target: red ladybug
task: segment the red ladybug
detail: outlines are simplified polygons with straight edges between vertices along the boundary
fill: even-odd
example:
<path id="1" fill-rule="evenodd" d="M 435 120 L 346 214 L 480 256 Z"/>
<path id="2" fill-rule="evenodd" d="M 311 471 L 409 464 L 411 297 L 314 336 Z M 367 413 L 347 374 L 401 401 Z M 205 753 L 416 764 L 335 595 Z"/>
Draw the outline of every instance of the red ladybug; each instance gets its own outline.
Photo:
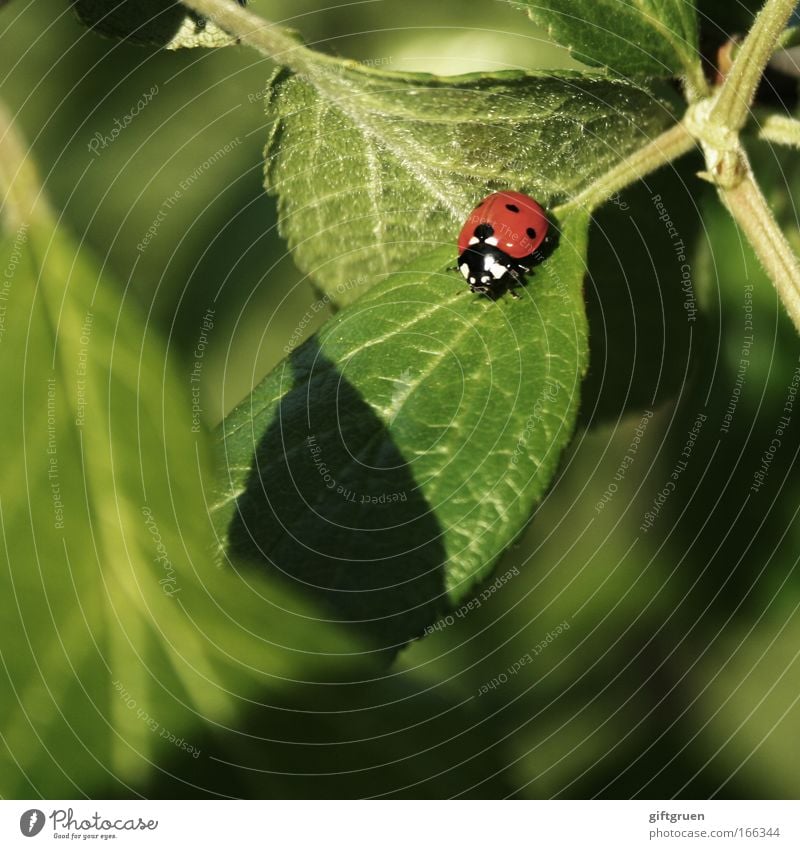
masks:
<path id="1" fill-rule="evenodd" d="M 458 267 L 473 292 L 496 297 L 512 285 L 521 285 L 523 275 L 544 259 L 544 248 L 548 242 L 549 221 L 544 210 L 533 198 L 518 192 L 503 191 L 490 194 L 477 205 L 462 228 L 458 242 Z"/>

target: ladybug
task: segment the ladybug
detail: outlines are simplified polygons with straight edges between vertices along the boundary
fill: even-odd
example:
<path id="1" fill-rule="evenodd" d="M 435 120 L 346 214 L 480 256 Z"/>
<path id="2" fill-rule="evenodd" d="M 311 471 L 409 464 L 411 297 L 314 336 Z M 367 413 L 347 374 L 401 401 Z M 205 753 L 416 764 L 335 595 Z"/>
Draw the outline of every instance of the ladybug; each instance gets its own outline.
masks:
<path id="1" fill-rule="evenodd" d="M 461 230 L 458 242 L 458 267 L 473 292 L 495 298 L 511 287 L 521 285 L 522 276 L 545 258 L 544 248 L 549 244 L 549 222 L 543 207 L 532 198 L 519 192 L 502 191 L 488 195 L 475 207 Z"/>

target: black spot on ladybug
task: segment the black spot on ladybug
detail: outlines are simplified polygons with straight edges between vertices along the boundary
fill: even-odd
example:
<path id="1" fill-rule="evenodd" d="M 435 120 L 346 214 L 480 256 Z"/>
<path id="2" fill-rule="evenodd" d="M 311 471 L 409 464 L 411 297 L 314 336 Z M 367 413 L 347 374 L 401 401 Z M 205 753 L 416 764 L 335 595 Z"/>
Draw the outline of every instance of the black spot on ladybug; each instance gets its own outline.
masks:
<path id="1" fill-rule="evenodd" d="M 535 229 L 531 227 L 528 227 L 526 231 L 527 235 L 530 239 L 535 239 L 537 234 Z"/>
<path id="2" fill-rule="evenodd" d="M 519 213 L 519 208 L 517 205 L 509 203 L 510 204 L 506 204 L 506 208 L 510 211 L 514 213 Z"/>
<path id="3" fill-rule="evenodd" d="M 494 230 L 492 226 L 486 223 L 482 223 L 475 229 L 474 234 L 479 240 L 484 240 L 490 237 L 494 234 Z"/>

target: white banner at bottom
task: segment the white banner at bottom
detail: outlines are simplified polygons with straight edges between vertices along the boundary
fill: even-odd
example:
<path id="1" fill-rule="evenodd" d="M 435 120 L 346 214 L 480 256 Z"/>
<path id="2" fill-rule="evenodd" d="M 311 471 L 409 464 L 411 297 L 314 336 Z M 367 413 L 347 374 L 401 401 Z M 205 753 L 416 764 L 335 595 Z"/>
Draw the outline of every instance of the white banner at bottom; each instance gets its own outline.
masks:
<path id="1" fill-rule="evenodd" d="M 506 801 L 178 801 L 156 800 L 118 801 L 4 801 L 0 801 L 0 847 L 94 842 L 123 847 L 223 846 L 227 849 L 258 846 L 339 849 L 402 849 L 444 846 L 460 849 L 495 849 L 563 846 L 623 849 L 647 847 L 762 847 L 800 847 L 800 803 L 793 801 Z"/>

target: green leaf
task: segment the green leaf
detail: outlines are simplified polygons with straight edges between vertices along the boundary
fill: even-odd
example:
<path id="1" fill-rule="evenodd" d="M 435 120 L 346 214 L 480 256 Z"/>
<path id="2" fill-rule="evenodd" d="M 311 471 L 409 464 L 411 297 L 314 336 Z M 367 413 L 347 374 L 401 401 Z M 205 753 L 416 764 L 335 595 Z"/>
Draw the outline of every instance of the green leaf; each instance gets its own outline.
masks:
<path id="1" fill-rule="evenodd" d="M 386 645 L 402 645 L 489 575 L 497 558 L 522 530 L 554 474 L 560 454 L 572 435 L 587 356 L 586 322 L 582 295 L 588 216 L 579 212 L 563 222 L 559 247 L 536 271 L 518 301 L 506 296 L 495 302 L 468 293 L 458 272 L 446 270 L 453 258 L 450 246 L 441 248 L 378 284 L 283 361 L 223 423 L 219 437 L 223 484 L 212 512 L 228 558 L 280 573 L 324 599 L 339 620 L 357 623 Z"/>
<path id="2" fill-rule="evenodd" d="M 278 703 L 255 708 L 234 729 L 210 729 L 201 743 L 204 752 L 213 753 L 206 764 L 187 763 L 180 774 L 173 767 L 154 777 L 156 782 L 135 788 L 144 798 L 167 799 L 185 796 L 187 783 L 205 794 L 255 799 L 360 799 L 377 797 L 427 799 L 474 798 L 504 798 L 513 791 L 504 771 L 503 748 L 497 744 L 497 726 L 484 720 L 465 696 L 462 682 L 450 672 L 433 685 L 425 665 L 424 671 L 392 668 L 392 674 L 324 686 L 298 685 L 282 694 Z"/>
<path id="3" fill-rule="evenodd" d="M 800 780 L 796 768 L 796 749 L 786 741 L 794 739 L 798 729 L 797 692 L 799 621 L 796 604 L 783 603 L 780 592 L 776 592 L 771 601 L 748 619 L 736 620 L 710 634 L 709 648 L 696 667 L 706 683 L 699 695 L 699 708 L 704 719 L 703 726 L 714 745 L 710 759 L 725 779 L 720 790 L 727 796 L 729 779 L 734 778 L 747 782 L 745 786 L 757 788 L 764 798 L 795 798 L 800 790 Z M 796 561 L 796 549 L 786 545 L 779 564 Z"/>
<path id="4" fill-rule="evenodd" d="M 694 0 L 519 0 L 533 21 L 545 28 L 554 40 L 571 49 L 576 58 L 588 64 L 608 67 L 611 72 L 619 76 L 667 77 L 687 75 L 691 78 L 702 80 L 698 42 L 697 15 Z"/>
<path id="5" fill-rule="evenodd" d="M 351 303 L 375 277 L 402 267 L 411 256 L 423 254 L 439 244 L 452 244 L 472 206 L 489 191 L 502 188 L 526 191 L 548 206 L 569 199 L 672 123 L 674 118 L 667 101 L 625 82 L 561 73 L 557 76 L 518 73 L 476 74 L 450 78 L 382 73 L 317 60 L 306 75 L 279 72 L 271 83 L 267 114 L 274 121 L 266 151 L 266 185 L 279 199 L 280 226 L 296 261 L 334 302 Z"/>
<path id="6" fill-rule="evenodd" d="M 800 26 L 795 25 L 787 28 L 782 34 L 777 45 L 777 50 L 786 50 L 800 46 Z"/>
<path id="7" fill-rule="evenodd" d="M 126 40 L 132 43 L 157 45 L 172 49 L 188 47 L 219 47 L 234 44 L 238 41 L 211 22 L 188 10 L 181 3 L 174 0 L 73 0 L 73 6 L 79 18 L 85 25 L 106 36 Z M 245 0 L 238 0 L 243 6 Z"/>
<path id="8" fill-rule="evenodd" d="M 55 224 L 42 205 L 29 202 L 40 194 L 20 146 L 7 129 L 1 151 L 5 174 L 18 174 L 11 189 L 4 185 L 6 221 L 12 230 L 1 246 L 0 339 L 2 409 L 0 423 L 7 445 L 0 494 L 0 750 L 0 795 L 19 798 L 126 793 L 127 782 L 144 778 L 158 759 L 201 758 L 195 747 L 203 722 L 229 718 L 261 690 L 336 660 L 328 654 L 351 650 L 341 637 L 323 624 L 307 627 L 313 611 L 257 576 L 241 577 L 214 567 L 204 491 L 209 450 L 191 415 L 188 374 L 175 376 L 165 350 L 138 307 Z"/>

